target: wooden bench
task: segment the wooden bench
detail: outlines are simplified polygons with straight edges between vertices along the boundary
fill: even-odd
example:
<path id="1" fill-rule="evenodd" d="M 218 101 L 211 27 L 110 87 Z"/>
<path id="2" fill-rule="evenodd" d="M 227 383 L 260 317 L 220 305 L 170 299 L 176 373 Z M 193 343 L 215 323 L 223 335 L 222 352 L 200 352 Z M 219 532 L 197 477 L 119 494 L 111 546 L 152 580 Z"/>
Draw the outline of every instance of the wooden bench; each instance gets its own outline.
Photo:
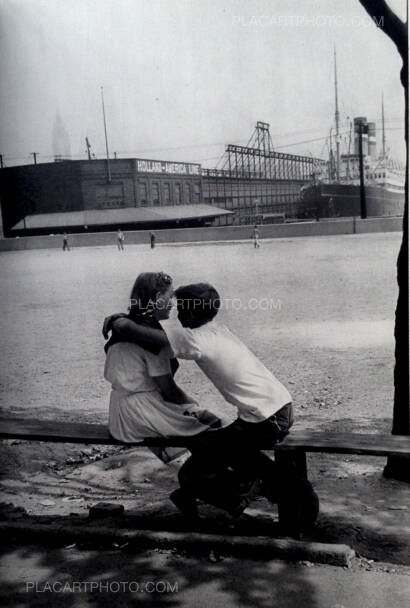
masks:
<path id="1" fill-rule="evenodd" d="M 334 454 L 349 454 L 387 457 L 391 456 L 410 459 L 410 436 L 404 436 L 385 434 L 333 433 L 323 431 L 292 431 L 290 435 L 274 447 L 275 459 L 283 470 L 295 470 L 299 477 L 307 479 L 306 452 L 316 452 Z M 0 420 L 0 438 L 64 443 L 111 445 L 133 447 L 185 447 L 184 438 L 179 437 L 169 438 L 148 438 L 132 444 L 125 444 L 113 438 L 105 425 L 100 424 L 78 423 L 8 418 Z M 299 539 L 301 526 L 299 513 L 290 511 L 288 505 L 285 511 L 279 507 L 279 523 L 289 530 L 289 534 Z"/>

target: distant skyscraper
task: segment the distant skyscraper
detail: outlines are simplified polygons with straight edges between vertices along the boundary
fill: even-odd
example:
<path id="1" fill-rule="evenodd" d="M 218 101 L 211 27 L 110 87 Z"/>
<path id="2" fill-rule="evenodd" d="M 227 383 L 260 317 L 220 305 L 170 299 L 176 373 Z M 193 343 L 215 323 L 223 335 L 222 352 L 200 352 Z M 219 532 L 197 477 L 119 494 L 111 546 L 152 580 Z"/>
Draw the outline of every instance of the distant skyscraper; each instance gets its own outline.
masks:
<path id="1" fill-rule="evenodd" d="M 59 111 L 57 111 L 54 122 L 52 132 L 52 145 L 53 153 L 54 157 L 59 158 L 61 157 L 66 158 L 71 156 L 71 152 L 70 141 L 68 133 L 65 128 L 61 117 Z"/>

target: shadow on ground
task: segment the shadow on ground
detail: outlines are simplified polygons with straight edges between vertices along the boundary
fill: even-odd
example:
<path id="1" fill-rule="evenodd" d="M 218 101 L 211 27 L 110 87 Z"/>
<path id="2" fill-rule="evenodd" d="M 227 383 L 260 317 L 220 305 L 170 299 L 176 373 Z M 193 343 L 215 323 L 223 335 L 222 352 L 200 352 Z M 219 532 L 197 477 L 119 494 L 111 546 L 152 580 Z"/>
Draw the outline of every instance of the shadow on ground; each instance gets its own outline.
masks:
<path id="1" fill-rule="evenodd" d="M 95 606 L 110 606 L 148 605 L 158 607 L 199 606 L 252 606 L 256 608 L 271 608 L 280 602 L 280 606 L 297 606 L 297 600 L 303 598 L 303 603 L 311 608 L 316 608 L 314 589 L 304 575 L 306 569 L 277 562 L 235 560 L 234 568 L 230 558 L 211 561 L 207 556 L 191 557 L 170 552 L 152 552 L 137 554 L 124 551 L 79 551 L 71 549 L 54 549 L 46 553 L 32 546 L 16 548 L 12 552 L 4 550 L 1 554 L 1 561 L 7 560 L 10 569 L 2 591 L 3 605 L 25 607 L 58 605 L 68 608 L 79 605 L 80 598 Z M 47 585 L 61 589 L 64 584 L 71 586 L 77 581 L 103 583 L 106 587 L 75 593 L 58 593 L 47 590 Z M 25 575 L 15 582 L 13 575 L 14 567 Z M 223 603 L 211 601 L 213 593 L 225 599 Z"/>

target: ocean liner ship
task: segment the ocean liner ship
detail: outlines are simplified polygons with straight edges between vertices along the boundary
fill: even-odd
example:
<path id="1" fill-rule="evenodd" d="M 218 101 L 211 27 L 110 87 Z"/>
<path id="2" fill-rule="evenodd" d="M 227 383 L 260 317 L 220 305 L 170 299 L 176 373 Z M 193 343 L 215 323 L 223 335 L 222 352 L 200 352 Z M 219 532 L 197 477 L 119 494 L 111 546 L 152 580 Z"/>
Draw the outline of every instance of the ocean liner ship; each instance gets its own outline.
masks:
<path id="1" fill-rule="evenodd" d="M 354 153 L 340 154 L 339 118 L 337 84 L 336 59 L 335 55 L 335 105 L 336 149 L 335 154 L 330 149 L 330 157 L 325 170 L 312 176 L 312 182 L 301 189 L 301 197 L 305 214 L 321 217 L 361 216 L 360 181 L 360 154 L 362 154 L 364 186 L 367 217 L 402 216 L 404 211 L 405 191 L 404 187 L 405 177 L 405 168 L 403 164 L 390 158 L 386 146 L 384 119 L 384 105 L 382 99 L 382 150 L 377 154 L 376 133 L 376 126 L 374 122 L 368 122 L 365 117 L 354 118 Z M 362 128 L 361 147 L 359 132 Z"/>
<path id="2" fill-rule="evenodd" d="M 314 177 L 314 182 L 302 188 L 302 200 L 306 210 L 320 217 L 361 216 L 360 199 L 359 155 L 341 155 L 341 174 L 338 180 L 333 180 L 321 175 Z M 405 195 L 404 186 L 405 171 L 403 166 L 387 157 L 382 157 L 375 160 L 367 156 L 364 160 L 365 191 L 367 217 L 398 216 L 403 216 Z M 342 169 L 346 171 L 343 176 Z"/>

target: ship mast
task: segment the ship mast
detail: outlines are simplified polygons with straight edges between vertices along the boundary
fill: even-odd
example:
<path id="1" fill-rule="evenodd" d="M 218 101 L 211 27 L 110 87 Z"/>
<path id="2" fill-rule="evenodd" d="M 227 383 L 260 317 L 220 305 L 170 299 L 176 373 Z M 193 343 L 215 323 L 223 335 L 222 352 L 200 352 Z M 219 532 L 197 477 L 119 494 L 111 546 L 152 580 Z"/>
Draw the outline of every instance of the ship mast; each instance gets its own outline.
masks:
<path id="1" fill-rule="evenodd" d="M 111 176 L 110 161 L 109 154 L 108 141 L 107 132 L 106 117 L 105 112 L 104 95 L 103 88 L 101 85 L 101 97 L 102 105 L 103 121 L 104 125 L 105 141 L 106 146 L 107 164 L 107 181 L 110 185 L 111 181 Z"/>
<path id="2" fill-rule="evenodd" d="M 340 134 L 339 127 L 340 117 L 338 103 L 338 94 L 337 71 L 336 52 L 336 48 L 334 48 L 334 74 L 335 96 L 335 115 L 336 137 L 336 179 L 339 183 L 340 179 Z"/>
<path id="3" fill-rule="evenodd" d="M 352 127 L 352 123 L 350 120 L 349 129 L 349 135 L 348 150 L 346 168 L 346 177 L 349 181 L 350 179 L 350 157 L 351 143 Z"/>
<path id="4" fill-rule="evenodd" d="M 329 154 L 328 173 L 329 181 L 333 181 L 334 179 L 334 159 L 332 143 L 332 136 L 333 126 L 330 130 L 328 142 L 329 142 Z"/>
<path id="5" fill-rule="evenodd" d="M 383 160 L 385 158 L 386 150 L 385 131 L 385 127 L 384 108 L 384 102 L 383 91 L 382 93 L 382 156 Z"/>

